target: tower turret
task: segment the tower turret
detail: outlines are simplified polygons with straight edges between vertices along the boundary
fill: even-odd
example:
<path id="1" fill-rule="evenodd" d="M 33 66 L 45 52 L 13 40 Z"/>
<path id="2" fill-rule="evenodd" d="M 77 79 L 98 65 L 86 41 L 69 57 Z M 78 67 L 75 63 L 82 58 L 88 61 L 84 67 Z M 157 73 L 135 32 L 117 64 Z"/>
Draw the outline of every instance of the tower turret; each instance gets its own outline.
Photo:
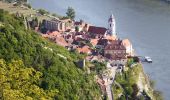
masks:
<path id="1" fill-rule="evenodd" d="M 114 14 L 112 14 L 109 19 L 108 22 L 109 26 L 108 27 L 108 34 L 110 34 L 112 36 L 116 36 L 116 24 L 115 19 L 113 15 Z"/>

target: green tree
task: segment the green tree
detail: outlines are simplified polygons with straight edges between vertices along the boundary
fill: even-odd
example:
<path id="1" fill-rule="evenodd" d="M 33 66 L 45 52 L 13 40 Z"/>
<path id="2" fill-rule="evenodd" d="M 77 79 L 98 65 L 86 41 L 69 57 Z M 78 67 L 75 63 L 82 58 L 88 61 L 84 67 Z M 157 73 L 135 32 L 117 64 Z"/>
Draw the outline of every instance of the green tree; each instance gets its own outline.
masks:
<path id="1" fill-rule="evenodd" d="M 68 18 L 72 19 L 73 21 L 75 17 L 75 11 L 72 7 L 68 7 L 66 14 Z"/>
<path id="2" fill-rule="evenodd" d="M 41 15 L 49 14 L 49 12 L 43 9 L 40 9 L 38 10 Z"/>
<path id="3" fill-rule="evenodd" d="M 32 9 L 31 4 L 28 3 L 24 4 L 24 5 L 31 9 L 31 7 Z"/>
<path id="4" fill-rule="evenodd" d="M 54 96 L 59 92 L 56 90 L 46 91 L 41 88 L 38 86 L 40 79 L 41 76 L 42 78 L 42 73 L 32 68 L 28 68 L 24 66 L 23 62 L 21 60 L 17 61 L 14 60 L 10 63 L 5 62 L 3 59 L 0 59 L 0 94 L 0 98 L 6 100 L 20 100 L 24 99 L 28 100 L 33 99 L 40 99 L 38 98 L 50 99 L 54 98 Z"/>
<path id="5" fill-rule="evenodd" d="M 133 84 L 132 87 L 133 89 L 132 98 L 137 99 L 137 95 L 139 92 L 139 86 L 138 88 L 137 84 Z"/>
<path id="6" fill-rule="evenodd" d="M 76 33 L 77 32 L 79 32 L 79 27 L 77 25 L 75 28 Z"/>
<path id="7" fill-rule="evenodd" d="M 0 9 L 0 22 L 3 22 L 5 19 L 4 14 L 4 10 L 2 9 Z"/>
<path id="8" fill-rule="evenodd" d="M 52 16 L 57 17 L 57 14 L 55 13 L 53 13 Z"/>

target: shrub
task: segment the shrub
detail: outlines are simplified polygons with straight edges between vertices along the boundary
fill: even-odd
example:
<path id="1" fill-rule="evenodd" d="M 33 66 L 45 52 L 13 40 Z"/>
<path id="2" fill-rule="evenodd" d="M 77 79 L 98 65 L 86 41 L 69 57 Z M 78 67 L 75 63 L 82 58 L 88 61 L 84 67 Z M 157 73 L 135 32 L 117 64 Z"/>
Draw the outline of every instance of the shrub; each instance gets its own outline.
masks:
<path id="1" fill-rule="evenodd" d="M 39 9 L 38 12 L 42 15 L 49 14 L 49 12 L 43 9 Z"/>

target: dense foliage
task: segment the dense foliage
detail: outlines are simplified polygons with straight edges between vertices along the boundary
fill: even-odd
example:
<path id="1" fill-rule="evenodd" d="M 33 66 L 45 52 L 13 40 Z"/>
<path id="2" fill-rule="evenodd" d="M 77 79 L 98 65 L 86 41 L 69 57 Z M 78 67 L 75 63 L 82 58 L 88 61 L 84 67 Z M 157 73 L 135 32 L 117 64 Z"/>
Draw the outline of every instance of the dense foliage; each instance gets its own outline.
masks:
<path id="1" fill-rule="evenodd" d="M 55 94 L 58 93 L 58 90 L 55 89 L 51 90 L 45 90 L 39 87 L 38 85 L 41 77 L 42 77 L 42 73 L 30 67 L 30 68 L 25 67 L 21 60 L 17 61 L 11 61 L 11 63 L 6 63 L 4 60 L 0 59 L 0 95 L 0 99 L 3 100 L 21 100 L 26 99 L 24 100 L 39 99 L 45 99 L 52 100 L 50 99 L 54 98 Z"/>
<path id="2" fill-rule="evenodd" d="M 74 52 L 69 52 L 64 48 L 57 45 L 46 40 L 41 37 L 36 33 L 30 30 L 26 30 L 23 23 L 23 19 L 21 18 L 14 17 L 14 15 L 10 15 L 2 10 L 0 10 L 0 23 L 3 23 L 0 26 L 0 58 L 6 60 L 1 62 L 1 67 L 0 71 L 16 77 L 5 76 L 7 74 L 1 74 L 6 80 L 11 79 L 6 83 L 9 84 L 8 90 L 5 95 L 10 95 L 12 92 L 15 98 L 17 95 L 21 95 L 25 100 L 26 97 L 37 98 L 42 97 L 47 98 L 48 96 L 58 100 L 69 100 L 82 99 L 80 100 L 88 99 L 90 100 L 95 99 L 99 100 L 101 98 L 101 94 L 97 85 L 94 81 L 94 75 L 90 74 L 86 74 L 86 72 L 81 69 L 76 67 L 75 62 L 82 58 L 83 56 Z M 4 88 L 1 88 L 0 94 L 1 98 L 5 98 L 3 94 Z M 33 87 L 28 90 L 28 84 Z M 28 83 L 22 83 L 23 79 Z M 36 93 L 31 89 L 37 89 Z M 21 82 L 23 86 L 17 85 Z M 7 72 L 11 70 L 15 72 Z M 4 80 L 0 80 L 1 84 Z M 23 90 L 24 86 L 26 90 Z M 6 62 L 8 64 L 3 64 Z M 19 80 L 17 82 L 16 78 Z M 13 68 L 14 70 L 9 69 Z M 18 86 L 12 86 L 16 85 Z M 13 100 L 15 99 L 10 99 Z"/>
<path id="3" fill-rule="evenodd" d="M 43 9 L 39 9 L 38 11 L 41 15 L 48 14 L 49 14 L 49 12 Z"/>
<path id="4" fill-rule="evenodd" d="M 130 59 L 129 58 L 127 65 L 127 69 L 125 70 L 120 74 L 116 74 L 115 81 L 112 87 L 114 98 L 117 100 L 126 100 L 127 98 L 131 100 L 131 99 L 136 100 L 163 100 L 162 93 L 159 91 L 155 90 L 154 84 L 151 80 L 149 83 L 149 79 L 145 76 L 143 76 L 144 74 L 143 70 L 142 65 L 138 63 L 134 63 L 134 60 Z M 148 90 L 143 89 L 142 93 L 139 87 L 139 80 L 144 84 L 147 85 L 148 89 Z M 133 64 L 134 66 L 131 65 Z"/>
<path id="5" fill-rule="evenodd" d="M 103 73 L 104 70 L 106 70 L 106 65 L 107 64 L 103 63 L 97 61 L 93 61 L 92 64 L 94 64 L 93 71 L 94 69 L 94 73 L 95 71 L 97 75 L 98 73 L 98 75 Z"/>
<path id="6" fill-rule="evenodd" d="M 138 80 L 139 76 L 139 73 L 143 70 L 140 68 L 143 68 L 139 65 L 136 66 L 132 68 L 127 71 L 125 71 L 121 74 L 117 74 L 115 78 L 115 81 L 120 84 L 116 84 L 113 86 L 113 90 L 115 91 L 114 93 L 116 94 L 114 94 L 116 98 L 118 98 L 118 94 L 121 94 L 122 95 L 121 99 L 125 98 L 132 99 L 138 99 L 137 94 L 139 91 L 137 84 L 136 84 Z"/>

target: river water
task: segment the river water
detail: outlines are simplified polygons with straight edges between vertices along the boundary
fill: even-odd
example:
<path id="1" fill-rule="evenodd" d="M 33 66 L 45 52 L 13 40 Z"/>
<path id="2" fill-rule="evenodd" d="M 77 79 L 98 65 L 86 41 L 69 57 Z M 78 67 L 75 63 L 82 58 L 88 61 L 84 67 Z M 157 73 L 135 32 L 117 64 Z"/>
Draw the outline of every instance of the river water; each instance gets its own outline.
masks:
<path id="1" fill-rule="evenodd" d="M 144 69 L 146 73 L 150 76 L 150 78 L 156 81 L 156 89 L 162 91 L 165 98 L 165 100 L 169 100 L 170 96 L 170 58 L 169 60 L 170 54 L 170 4 L 166 4 L 165 2 L 157 0 L 28 0 L 34 8 L 43 8 L 51 12 L 60 14 L 61 15 L 65 15 L 66 9 L 70 6 L 74 8 L 76 12 L 76 19 L 82 19 L 94 25 L 99 26 L 107 27 L 107 20 L 111 13 L 113 13 L 116 19 L 116 24 L 118 36 L 121 38 L 129 38 L 133 44 L 133 46 L 137 54 L 143 56 L 150 56 L 153 60 L 153 64 L 144 64 Z"/>

